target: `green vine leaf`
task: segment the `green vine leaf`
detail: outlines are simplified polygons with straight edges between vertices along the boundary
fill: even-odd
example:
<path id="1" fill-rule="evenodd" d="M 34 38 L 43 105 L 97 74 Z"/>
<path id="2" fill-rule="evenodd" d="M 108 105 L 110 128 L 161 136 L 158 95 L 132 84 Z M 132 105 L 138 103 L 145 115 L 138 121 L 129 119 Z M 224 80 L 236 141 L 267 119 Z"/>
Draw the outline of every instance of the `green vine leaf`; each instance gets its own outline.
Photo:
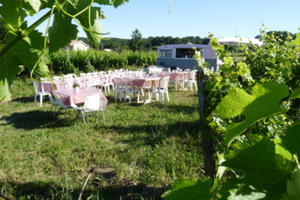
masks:
<path id="1" fill-rule="evenodd" d="M 263 140 L 253 142 L 252 144 L 248 143 L 239 143 L 233 146 L 233 150 L 226 156 L 226 161 L 222 164 L 225 166 L 235 170 L 240 174 L 239 179 L 238 177 L 240 183 L 253 186 L 257 190 L 255 191 L 265 192 L 268 198 L 266 199 L 278 199 L 282 196 L 285 191 L 285 187 L 289 176 L 289 168 L 283 168 L 278 162 L 276 151 L 274 143 L 266 139 L 261 139 Z M 290 161 L 286 160 L 287 166 L 292 165 Z"/>
<path id="2" fill-rule="evenodd" d="M 101 35 L 102 31 L 102 27 L 99 21 L 100 21 L 101 18 L 103 18 L 102 12 L 101 12 L 100 8 L 98 8 L 92 7 L 90 12 L 91 18 L 90 20 L 91 24 L 89 24 L 89 20 L 88 12 L 85 12 L 79 16 L 78 15 L 78 19 L 82 25 L 88 28 L 92 28 L 91 29 L 92 32 L 85 30 L 84 30 L 90 42 L 97 48 L 98 48 L 100 42 L 102 37 Z"/>
<path id="3" fill-rule="evenodd" d="M 287 192 L 284 196 L 283 200 L 296 200 L 300 199 L 300 170 L 297 171 L 291 175 L 291 179 L 287 181 Z"/>
<path id="4" fill-rule="evenodd" d="M 33 10 L 37 13 L 40 9 L 41 4 L 40 0 L 25 0 L 25 2 L 29 3 Z"/>
<path id="5" fill-rule="evenodd" d="M 19 9 L 19 1 L 13 0 L 2 0 L 1 2 L 2 6 L 0 8 L 0 14 L 2 19 L 5 20 L 6 25 L 8 25 L 11 29 L 12 27 L 16 28 L 21 26 L 20 21 L 23 21 L 26 15 L 25 11 L 23 9 Z"/>
<path id="6" fill-rule="evenodd" d="M 300 98 L 300 87 L 296 88 L 293 92 L 290 97 L 290 99 L 293 99 Z"/>
<path id="7" fill-rule="evenodd" d="M 269 116 L 275 113 L 280 112 L 280 101 L 289 94 L 287 86 L 286 85 L 273 82 L 268 82 L 263 84 L 256 84 L 252 89 L 250 94 L 246 93 L 244 90 L 236 88 L 232 89 L 228 92 L 228 95 L 223 98 L 221 102 L 217 107 L 215 111 L 219 115 L 224 118 L 232 118 L 241 115 L 245 117 L 243 121 L 230 124 L 227 128 L 225 137 L 225 141 L 228 146 L 231 142 L 253 124 L 259 120 Z"/>
<path id="8" fill-rule="evenodd" d="M 204 181 L 198 180 L 199 181 L 185 180 L 178 183 L 170 190 L 166 192 L 162 195 L 163 199 L 168 200 L 183 200 L 181 199 L 190 200 L 207 200 L 211 199 L 213 195 L 211 191 L 210 190 L 210 185 L 211 181 L 209 180 Z"/>
<path id="9" fill-rule="evenodd" d="M 283 144 L 285 148 L 289 150 L 292 153 L 297 155 L 299 161 L 300 159 L 300 130 L 300 122 L 299 122 L 295 124 L 288 129 L 287 130 L 285 135 L 283 136 L 282 141 Z"/>
<path id="10" fill-rule="evenodd" d="M 49 28 L 49 42 L 50 40 L 49 47 L 49 52 L 53 52 L 59 50 L 59 49 L 64 47 L 70 43 L 73 38 L 74 40 L 77 36 L 78 31 L 76 25 L 75 25 L 71 23 L 72 18 L 62 14 L 61 12 L 56 12 L 55 16 L 54 17 L 53 26 Z"/>

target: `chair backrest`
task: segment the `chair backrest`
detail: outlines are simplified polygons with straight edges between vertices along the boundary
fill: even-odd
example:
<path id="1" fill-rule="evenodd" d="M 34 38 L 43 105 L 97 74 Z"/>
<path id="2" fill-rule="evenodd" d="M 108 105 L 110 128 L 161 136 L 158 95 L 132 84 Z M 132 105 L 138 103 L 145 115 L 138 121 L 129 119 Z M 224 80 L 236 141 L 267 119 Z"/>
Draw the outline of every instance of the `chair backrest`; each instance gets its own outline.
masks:
<path id="1" fill-rule="evenodd" d="M 85 73 L 80 73 L 80 77 L 84 78 L 85 77 L 88 75 Z"/>
<path id="2" fill-rule="evenodd" d="M 128 78 L 122 78 L 122 84 L 126 87 L 124 88 L 129 90 L 134 88 L 133 87 L 132 80 Z"/>
<path id="3" fill-rule="evenodd" d="M 60 76 L 53 76 L 53 80 L 62 80 L 64 79 Z"/>
<path id="4" fill-rule="evenodd" d="M 196 76 L 197 70 L 193 70 L 189 72 L 189 80 L 196 80 Z"/>
<path id="5" fill-rule="evenodd" d="M 65 105 L 65 104 L 62 100 L 60 96 L 57 94 L 55 94 L 55 98 L 57 103 L 61 108 L 65 109 L 69 107 L 70 106 Z"/>
<path id="6" fill-rule="evenodd" d="M 32 81 L 34 88 L 35 93 L 38 94 L 40 91 L 38 86 L 38 82 L 34 81 Z"/>
<path id="7" fill-rule="evenodd" d="M 59 105 L 58 104 L 58 101 L 53 98 L 52 93 L 49 93 L 48 96 L 52 105 L 55 106 Z"/>
<path id="8" fill-rule="evenodd" d="M 169 79 L 170 81 L 170 76 L 163 76 L 165 77 L 161 77 L 159 81 L 159 89 L 162 89 L 167 90 L 168 89 Z"/>
<path id="9" fill-rule="evenodd" d="M 84 109 L 91 110 L 99 110 L 101 107 L 101 98 L 100 94 L 95 94 L 91 95 L 87 95 L 85 99 L 84 105 Z"/>

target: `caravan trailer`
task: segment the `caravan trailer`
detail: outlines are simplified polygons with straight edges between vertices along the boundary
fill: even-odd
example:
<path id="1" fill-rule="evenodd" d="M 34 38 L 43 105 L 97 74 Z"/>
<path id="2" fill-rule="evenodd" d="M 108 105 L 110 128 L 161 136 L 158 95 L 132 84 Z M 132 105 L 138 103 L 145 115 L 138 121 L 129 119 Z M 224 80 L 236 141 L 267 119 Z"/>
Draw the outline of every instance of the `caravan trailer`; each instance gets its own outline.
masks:
<path id="1" fill-rule="evenodd" d="M 175 44 L 163 45 L 158 48 L 158 51 L 157 66 L 172 68 L 190 69 L 194 68 L 198 66 L 196 59 L 194 57 L 195 52 L 194 48 L 201 52 L 201 54 L 210 67 L 216 70 L 217 64 L 217 58 L 215 50 L 214 51 L 210 45 L 202 45 L 187 43 L 189 44 Z"/>

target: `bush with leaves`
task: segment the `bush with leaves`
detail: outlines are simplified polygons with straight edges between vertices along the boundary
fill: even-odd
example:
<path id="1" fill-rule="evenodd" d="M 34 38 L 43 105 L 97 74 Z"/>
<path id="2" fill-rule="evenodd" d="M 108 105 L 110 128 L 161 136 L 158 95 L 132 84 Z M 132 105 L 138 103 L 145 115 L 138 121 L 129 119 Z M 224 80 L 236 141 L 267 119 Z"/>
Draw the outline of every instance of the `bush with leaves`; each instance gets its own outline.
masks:
<path id="1" fill-rule="evenodd" d="M 267 78 L 252 78 L 250 71 L 252 64 L 245 59 L 235 64 L 232 58 L 216 40 L 212 38 L 210 43 L 216 50 L 219 57 L 224 61 L 219 74 L 203 68 L 207 78 L 206 85 L 207 94 L 211 101 L 207 101 L 209 111 L 207 121 L 215 132 L 214 139 L 217 146 L 217 170 L 216 177 L 212 179 L 183 181 L 177 184 L 163 195 L 164 199 L 207 199 L 300 199 L 300 188 L 299 179 L 300 169 L 299 165 L 300 153 L 300 137 L 299 104 L 294 104 L 300 99 L 300 85 L 291 86 L 287 84 L 290 79 L 284 73 L 280 73 L 281 78 L 272 77 L 269 72 L 263 73 Z M 291 51 L 287 61 L 292 57 L 297 58 L 298 51 Z M 296 105 L 297 112 L 290 113 L 292 105 Z M 265 40 L 264 45 L 272 45 L 273 40 Z M 263 53 L 254 48 L 253 55 Z M 264 126 L 273 126 L 274 133 Z M 264 55 L 268 61 L 274 55 Z M 256 58 L 263 57 L 262 55 L 256 55 Z M 279 71 L 276 65 L 274 71 Z M 277 123 L 276 119 L 283 123 Z"/>
<path id="2" fill-rule="evenodd" d="M 101 31 L 100 20 L 104 17 L 100 7 L 104 5 L 109 5 L 117 7 L 129 0 L 93 0 L 89 1 L 85 0 L 30 0 L 23 1 L 9 0 L 0 0 L 0 20 L 1 24 L 0 47 L 0 101 L 10 101 L 11 97 L 9 88 L 13 80 L 18 73 L 25 67 L 33 74 L 38 67 L 40 72 L 48 73 L 46 58 L 44 58 L 48 47 L 50 53 L 54 52 L 65 46 L 77 37 L 78 30 L 76 25 L 71 22 L 75 20 L 78 24 L 86 33 L 91 44 L 97 47 L 101 39 Z M 42 10 L 46 10 L 46 13 L 29 26 L 27 16 L 39 13 Z M 37 26 L 48 20 L 47 29 L 44 35 L 36 30 Z M 54 19 L 50 27 L 51 18 Z"/>
<path id="3" fill-rule="evenodd" d="M 128 64 L 134 67 L 142 67 L 145 65 L 156 65 L 157 56 L 156 52 L 135 52 L 129 51 L 113 52 L 115 51 L 109 52 L 90 49 L 87 51 L 67 51 L 62 49 L 58 51 L 50 54 L 51 62 L 51 67 L 56 74 L 65 73 L 73 73 L 76 71 L 88 72 L 92 70 L 97 71 L 104 71 L 122 68 L 128 68 Z"/>

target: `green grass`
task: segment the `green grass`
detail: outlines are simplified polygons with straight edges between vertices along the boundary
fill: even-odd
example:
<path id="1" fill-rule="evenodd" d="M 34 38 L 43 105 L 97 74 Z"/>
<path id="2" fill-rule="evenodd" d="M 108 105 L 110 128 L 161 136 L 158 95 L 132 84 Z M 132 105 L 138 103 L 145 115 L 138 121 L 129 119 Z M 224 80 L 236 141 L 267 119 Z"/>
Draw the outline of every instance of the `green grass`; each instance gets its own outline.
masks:
<path id="1" fill-rule="evenodd" d="M 13 199 L 77 199 L 83 184 L 90 170 L 95 169 L 83 194 L 83 199 L 139 199 L 158 199 L 163 192 L 172 184 L 181 179 L 194 179 L 204 176 L 201 168 L 203 162 L 201 148 L 197 108 L 197 97 L 196 92 L 184 91 L 170 91 L 170 97 L 171 101 L 164 104 L 157 102 L 144 105 L 140 104 L 116 103 L 111 95 L 107 95 L 109 102 L 105 112 L 106 122 L 105 127 L 103 121 L 92 117 L 88 118 L 87 123 L 83 124 L 80 119 L 73 123 L 76 113 L 62 113 L 55 118 L 49 101 L 44 101 L 43 108 L 33 101 L 33 87 L 29 79 L 25 80 L 18 79 L 13 84 L 12 88 L 13 101 L 8 103 L 0 103 L 0 194 Z"/>

